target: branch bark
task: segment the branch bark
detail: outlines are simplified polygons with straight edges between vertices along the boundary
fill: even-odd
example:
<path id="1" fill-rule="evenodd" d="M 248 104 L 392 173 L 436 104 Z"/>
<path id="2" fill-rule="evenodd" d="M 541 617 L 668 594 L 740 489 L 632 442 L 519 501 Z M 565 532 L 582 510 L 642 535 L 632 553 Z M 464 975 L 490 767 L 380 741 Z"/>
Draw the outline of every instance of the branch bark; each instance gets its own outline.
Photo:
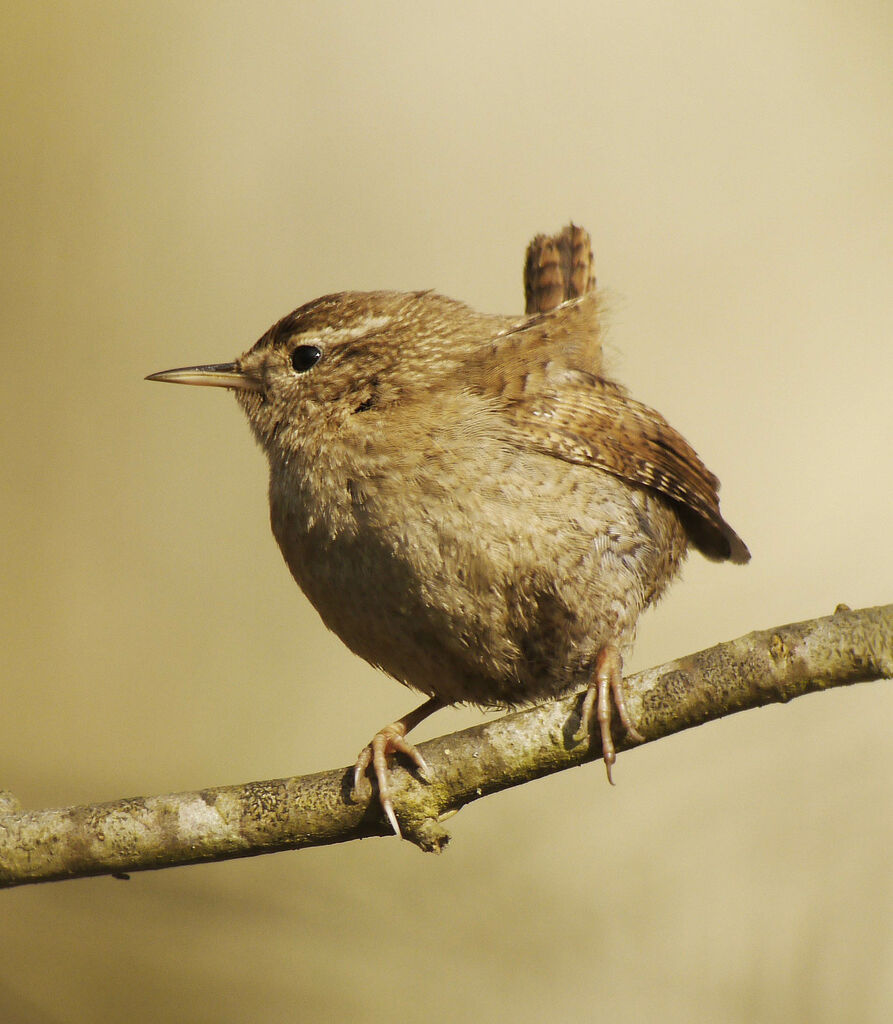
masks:
<path id="1" fill-rule="evenodd" d="M 105 874 L 125 877 L 128 872 L 249 856 L 391 834 L 376 800 L 351 796 L 350 769 L 344 768 L 312 775 L 53 810 L 22 811 L 10 793 L 0 793 L 0 887 Z M 626 678 L 627 702 L 635 724 L 648 742 L 742 710 L 792 699 L 814 691 L 893 676 L 893 605 L 856 611 L 840 606 L 832 616 L 754 633 Z M 582 694 L 577 694 L 419 745 L 434 780 L 424 785 L 405 770 L 394 770 L 395 804 L 404 836 L 426 851 L 439 852 L 450 839 L 441 822 L 467 804 L 482 797 L 601 757 L 597 736 L 590 742 L 576 742 Z M 615 738 L 619 750 L 630 746 L 619 733 Z"/>

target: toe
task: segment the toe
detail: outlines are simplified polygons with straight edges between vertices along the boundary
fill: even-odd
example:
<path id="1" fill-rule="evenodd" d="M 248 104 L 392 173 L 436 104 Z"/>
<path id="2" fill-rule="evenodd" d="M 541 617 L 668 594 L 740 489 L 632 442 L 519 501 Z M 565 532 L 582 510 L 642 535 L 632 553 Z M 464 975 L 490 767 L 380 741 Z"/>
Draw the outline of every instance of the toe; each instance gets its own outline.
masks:
<path id="1" fill-rule="evenodd" d="M 644 742 L 644 738 L 635 727 L 626 705 L 622 682 L 622 658 L 619 650 L 614 644 L 607 644 L 599 651 L 596 661 L 595 676 L 586 693 L 581 709 L 581 726 L 577 739 L 590 735 L 594 727 L 594 720 L 598 722 L 599 735 L 608 780 L 613 785 L 612 768 L 616 760 L 616 752 L 611 729 L 613 715 L 615 709 L 629 739 L 636 742 Z"/>

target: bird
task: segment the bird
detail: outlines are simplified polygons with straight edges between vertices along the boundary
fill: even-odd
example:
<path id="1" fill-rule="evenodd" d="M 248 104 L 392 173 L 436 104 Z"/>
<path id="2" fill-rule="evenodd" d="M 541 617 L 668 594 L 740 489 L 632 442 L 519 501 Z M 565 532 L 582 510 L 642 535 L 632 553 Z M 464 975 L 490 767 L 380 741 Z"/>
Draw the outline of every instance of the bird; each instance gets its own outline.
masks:
<path id="1" fill-rule="evenodd" d="M 525 315 L 486 314 L 433 291 L 345 291 L 314 299 L 279 320 L 233 362 L 183 367 L 149 375 L 150 380 L 233 390 L 268 463 L 271 528 L 288 568 L 322 620 L 356 654 L 427 698 L 417 709 L 378 730 L 353 765 L 354 793 L 371 792 L 370 768 L 381 809 L 396 836 L 401 834 L 391 779 L 390 755 L 404 755 L 425 780 L 431 772 L 407 733 L 430 714 L 452 704 L 507 710 L 584 689 L 578 737 L 598 734 L 609 781 L 616 754 L 611 728 L 615 713 L 630 740 L 641 740 L 623 697 L 622 665 L 634 640 L 637 620 L 675 578 L 690 547 L 714 561 L 747 562 L 751 553 L 719 511 L 719 482 L 680 434 L 657 412 L 633 398 L 603 367 L 601 302 L 597 293 L 588 233 L 572 224 L 555 236 L 538 235 L 525 253 Z"/>

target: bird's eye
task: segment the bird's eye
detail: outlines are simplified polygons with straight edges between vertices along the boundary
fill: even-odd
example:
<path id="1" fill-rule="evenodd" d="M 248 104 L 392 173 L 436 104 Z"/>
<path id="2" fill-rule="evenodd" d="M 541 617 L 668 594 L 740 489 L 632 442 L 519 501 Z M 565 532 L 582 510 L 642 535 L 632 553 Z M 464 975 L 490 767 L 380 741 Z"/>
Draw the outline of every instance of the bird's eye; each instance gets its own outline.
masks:
<path id="1" fill-rule="evenodd" d="M 296 373 L 303 373 L 308 371 L 320 360 L 322 353 L 320 349 L 313 345 L 299 345 L 292 351 L 291 358 L 291 364 Z"/>

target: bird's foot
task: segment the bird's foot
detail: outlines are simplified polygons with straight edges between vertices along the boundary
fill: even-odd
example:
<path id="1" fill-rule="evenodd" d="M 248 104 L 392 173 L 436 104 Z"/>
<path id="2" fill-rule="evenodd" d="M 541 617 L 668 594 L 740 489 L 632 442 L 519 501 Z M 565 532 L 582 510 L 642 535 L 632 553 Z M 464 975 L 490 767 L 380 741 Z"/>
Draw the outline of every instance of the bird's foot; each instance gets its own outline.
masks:
<path id="1" fill-rule="evenodd" d="M 401 753 L 414 764 L 423 780 L 428 781 L 430 777 L 429 769 L 419 750 L 405 739 L 407 733 L 426 717 L 443 706 L 437 698 L 431 698 L 422 705 L 402 718 L 385 726 L 377 732 L 370 742 L 359 754 L 353 772 L 354 793 L 359 794 L 364 783 L 367 770 L 371 767 L 377 786 L 380 805 L 396 836 L 402 837 L 392 800 L 391 772 L 387 762 L 388 754 Z"/>
<path id="2" fill-rule="evenodd" d="M 616 760 L 616 751 L 611 733 L 612 705 L 616 707 L 621 722 L 629 738 L 636 742 L 644 742 L 644 738 L 636 729 L 628 712 L 622 686 L 622 657 L 619 649 L 614 644 L 606 644 L 599 651 L 596 659 L 595 676 L 585 695 L 581 711 L 581 723 L 578 735 L 582 739 L 592 734 L 593 716 L 598 720 L 603 757 L 609 782 L 613 785 L 612 767 Z"/>

